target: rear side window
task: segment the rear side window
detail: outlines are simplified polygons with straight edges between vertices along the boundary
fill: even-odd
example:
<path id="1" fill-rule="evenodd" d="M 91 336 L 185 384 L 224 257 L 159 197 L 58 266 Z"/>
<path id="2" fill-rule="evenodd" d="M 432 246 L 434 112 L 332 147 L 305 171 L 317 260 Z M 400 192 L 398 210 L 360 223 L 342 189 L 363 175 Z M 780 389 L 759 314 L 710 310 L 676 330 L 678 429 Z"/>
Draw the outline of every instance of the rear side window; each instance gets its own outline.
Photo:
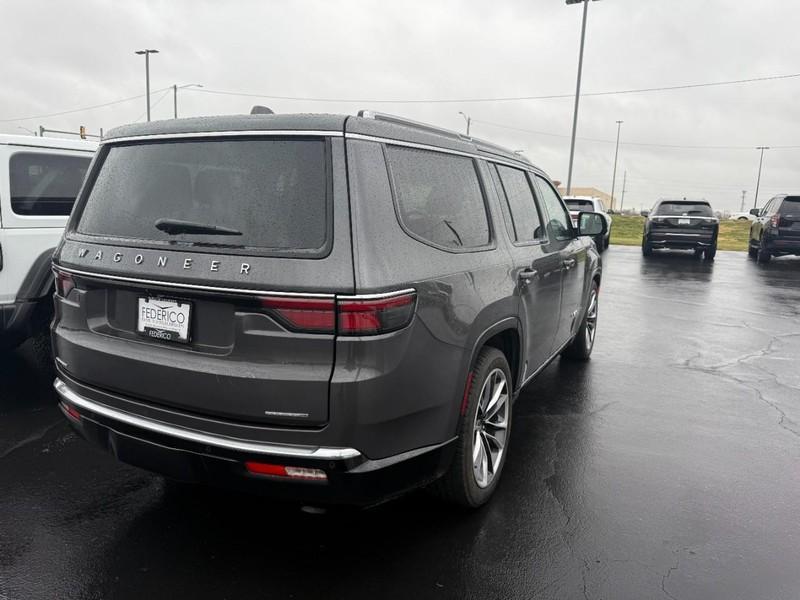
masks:
<path id="1" fill-rule="evenodd" d="M 594 212 L 594 206 L 591 200 L 564 199 L 565 204 L 567 205 L 568 209 L 572 210 L 590 212 Z"/>
<path id="2" fill-rule="evenodd" d="M 386 146 L 386 154 L 393 182 L 399 217 L 402 224 L 410 234 L 424 242 L 448 249 L 472 249 L 486 247 L 490 241 L 490 232 L 484 199 L 473 160 L 469 158 L 437 152 L 394 146 Z"/>
<path id="3" fill-rule="evenodd" d="M 10 185 L 11 207 L 15 214 L 25 216 L 69 216 L 90 163 L 90 157 L 73 156 L 27 152 L 13 154 L 10 160 Z"/>
<path id="4" fill-rule="evenodd" d="M 660 204 L 657 209 L 655 214 L 659 216 L 691 216 L 714 217 L 713 212 L 709 203 L 695 202 L 669 201 L 665 201 Z"/>
<path id="5" fill-rule="evenodd" d="M 497 178 L 495 183 L 499 185 L 499 192 L 502 200 L 507 202 L 507 210 L 511 224 L 510 231 L 514 240 L 521 243 L 541 240 L 543 236 L 543 230 L 528 177 L 524 171 L 501 165 L 491 165 L 492 176 Z"/>
<path id="6" fill-rule="evenodd" d="M 88 235 L 139 240 L 156 243 L 180 242 L 183 248 L 214 246 L 221 248 L 253 248 L 269 253 L 288 254 L 319 253 L 326 245 L 331 219 L 328 194 L 326 144 L 322 139 L 222 139 L 145 143 L 111 147 L 105 155 L 77 225 L 77 232 Z M 228 233 L 215 233 L 199 228 L 189 231 L 180 227 L 165 231 L 164 220 L 225 228 Z"/>

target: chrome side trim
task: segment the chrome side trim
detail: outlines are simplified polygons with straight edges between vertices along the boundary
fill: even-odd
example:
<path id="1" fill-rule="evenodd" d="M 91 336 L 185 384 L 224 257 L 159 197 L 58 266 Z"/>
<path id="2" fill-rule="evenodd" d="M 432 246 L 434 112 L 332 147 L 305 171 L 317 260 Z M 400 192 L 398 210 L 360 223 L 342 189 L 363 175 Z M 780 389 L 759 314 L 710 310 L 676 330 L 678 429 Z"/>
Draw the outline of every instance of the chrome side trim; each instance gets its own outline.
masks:
<path id="1" fill-rule="evenodd" d="M 295 297 L 329 299 L 339 298 L 346 300 L 369 300 L 393 297 L 416 292 L 414 288 L 410 288 L 382 293 L 351 295 L 347 294 L 291 292 L 244 288 L 231 288 L 157 280 L 153 280 L 78 270 L 68 267 L 53 265 L 53 271 L 62 271 L 90 279 L 118 281 L 139 284 L 166 287 L 173 287 L 203 291 L 264 296 Z"/>
<path id="2" fill-rule="evenodd" d="M 119 142 L 144 141 L 171 139 L 201 138 L 214 137 L 260 136 L 262 137 L 279 136 L 308 136 L 343 137 L 343 132 L 339 131 L 304 130 L 253 130 L 233 131 L 227 130 L 225 131 L 197 132 L 144 135 L 113 138 L 108 138 L 100 142 L 100 144 L 111 144 Z"/>
<path id="3" fill-rule="evenodd" d="M 272 444 L 238 440 L 182 428 L 138 416 L 97 403 L 82 396 L 73 391 L 60 378 L 56 378 L 53 385 L 59 396 L 75 406 L 126 424 L 156 433 L 210 446 L 231 450 L 261 454 L 329 460 L 334 459 L 348 459 L 360 457 L 361 453 L 357 449 L 349 448 L 295 446 Z"/>

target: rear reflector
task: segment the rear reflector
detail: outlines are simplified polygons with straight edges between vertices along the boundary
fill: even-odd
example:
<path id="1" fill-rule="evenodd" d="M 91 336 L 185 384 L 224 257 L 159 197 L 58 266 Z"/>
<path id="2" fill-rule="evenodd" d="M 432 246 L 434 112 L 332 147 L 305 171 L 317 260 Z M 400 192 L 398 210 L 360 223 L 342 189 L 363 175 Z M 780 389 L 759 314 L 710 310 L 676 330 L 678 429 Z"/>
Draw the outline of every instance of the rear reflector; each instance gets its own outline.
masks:
<path id="1" fill-rule="evenodd" d="M 65 403 L 61 402 L 60 407 L 62 411 L 67 417 L 76 422 L 80 422 L 81 416 L 79 412 L 73 407 Z"/>
<path id="2" fill-rule="evenodd" d="M 287 466 L 256 462 L 252 461 L 248 461 L 244 463 L 247 471 L 252 474 L 312 481 L 327 481 L 327 476 L 325 472 L 319 469 L 291 466 Z"/>
<path id="3" fill-rule="evenodd" d="M 293 331 L 347 335 L 371 335 L 389 332 L 406 327 L 413 317 L 416 300 L 416 293 L 412 291 L 386 297 L 363 299 L 355 298 L 328 299 L 293 297 L 260 297 L 261 306 L 271 311 L 285 327 Z"/>

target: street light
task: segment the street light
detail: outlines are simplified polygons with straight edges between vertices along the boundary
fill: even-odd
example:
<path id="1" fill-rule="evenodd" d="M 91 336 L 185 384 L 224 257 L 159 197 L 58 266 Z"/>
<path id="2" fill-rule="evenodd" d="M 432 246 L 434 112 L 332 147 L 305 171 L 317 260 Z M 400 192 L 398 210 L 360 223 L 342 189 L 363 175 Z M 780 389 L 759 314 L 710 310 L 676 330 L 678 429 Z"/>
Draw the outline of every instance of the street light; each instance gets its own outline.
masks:
<path id="1" fill-rule="evenodd" d="M 621 123 L 622 125 L 623 121 L 619 120 L 616 122 L 618 126 L 614 163 L 612 180 L 611 199 L 611 209 L 614 210 L 614 194 L 615 190 L 616 174 L 618 154 L 620 135 Z"/>
<path id="2" fill-rule="evenodd" d="M 176 84 L 173 85 L 174 113 L 174 118 L 176 119 L 178 118 L 177 99 L 177 90 L 180 89 L 190 88 L 194 87 L 201 88 L 204 86 L 201 84 L 187 84 L 179 86 Z"/>
<path id="3" fill-rule="evenodd" d="M 770 149 L 770 147 L 762 146 L 755 148 L 760 151 L 760 157 L 758 173 L 757 184 L 755 192 L 755 196 L 753 208 L 757 208 L 757 204 L 760 182 L 761 175 L 763 162 L 764 150 Z"/>
<path id="4" fill-rule="evenodd" d="M 576 89 L 570 151 L 567 185 L 567 195 L 571 194 L 571 187 L 575 145 L 577 124 L 580 93 L 584 44 L 589 0 L 566 0 L 567 5 L 577 4 L 581 2 L 584 4 L 580 46 L 578 68 Z"/>
<path id="5" fill-rule="evenodd" d="M 469 136 L 470 134 L 471 117 L 470 117 L 460 110 L 459 113 L 465 119 L 466 123 L 466 135 Z"/>
<path id="6" fill-rule="evenodd" d="M 145 49 L 143 50 L 135 51 L 135 54 L 145 56 L 146 73 L 146 90 L 147 112 L 147 119 L 148 123 L 151 119 L 150 98 L 150 88 L 149 65 L 149 55 L 152 54 L 158 53 L 159 51 L 155 49 Z"/>

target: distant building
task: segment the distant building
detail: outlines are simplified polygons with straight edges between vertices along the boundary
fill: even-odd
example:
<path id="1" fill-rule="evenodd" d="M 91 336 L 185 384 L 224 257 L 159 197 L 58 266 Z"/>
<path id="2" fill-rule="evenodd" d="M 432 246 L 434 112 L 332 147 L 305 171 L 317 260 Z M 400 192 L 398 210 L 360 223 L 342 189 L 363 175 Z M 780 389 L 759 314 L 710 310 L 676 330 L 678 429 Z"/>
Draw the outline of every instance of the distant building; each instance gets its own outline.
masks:
<path id="1" fill-rule="evenodd" d="M 575 196 L 589 196 L 599 198 L 602 202 L 607 211 L 612 208 L 612 199 L 611 195 L 596 188 L 590 187 L 574 187 L 573 185 L 570 195 Z M 560 184 L 558 191 L 562 196 L 566 195 L 566 188 Z M 613 208 L 618 209 L 618 206 L 615 202 Z"/>

